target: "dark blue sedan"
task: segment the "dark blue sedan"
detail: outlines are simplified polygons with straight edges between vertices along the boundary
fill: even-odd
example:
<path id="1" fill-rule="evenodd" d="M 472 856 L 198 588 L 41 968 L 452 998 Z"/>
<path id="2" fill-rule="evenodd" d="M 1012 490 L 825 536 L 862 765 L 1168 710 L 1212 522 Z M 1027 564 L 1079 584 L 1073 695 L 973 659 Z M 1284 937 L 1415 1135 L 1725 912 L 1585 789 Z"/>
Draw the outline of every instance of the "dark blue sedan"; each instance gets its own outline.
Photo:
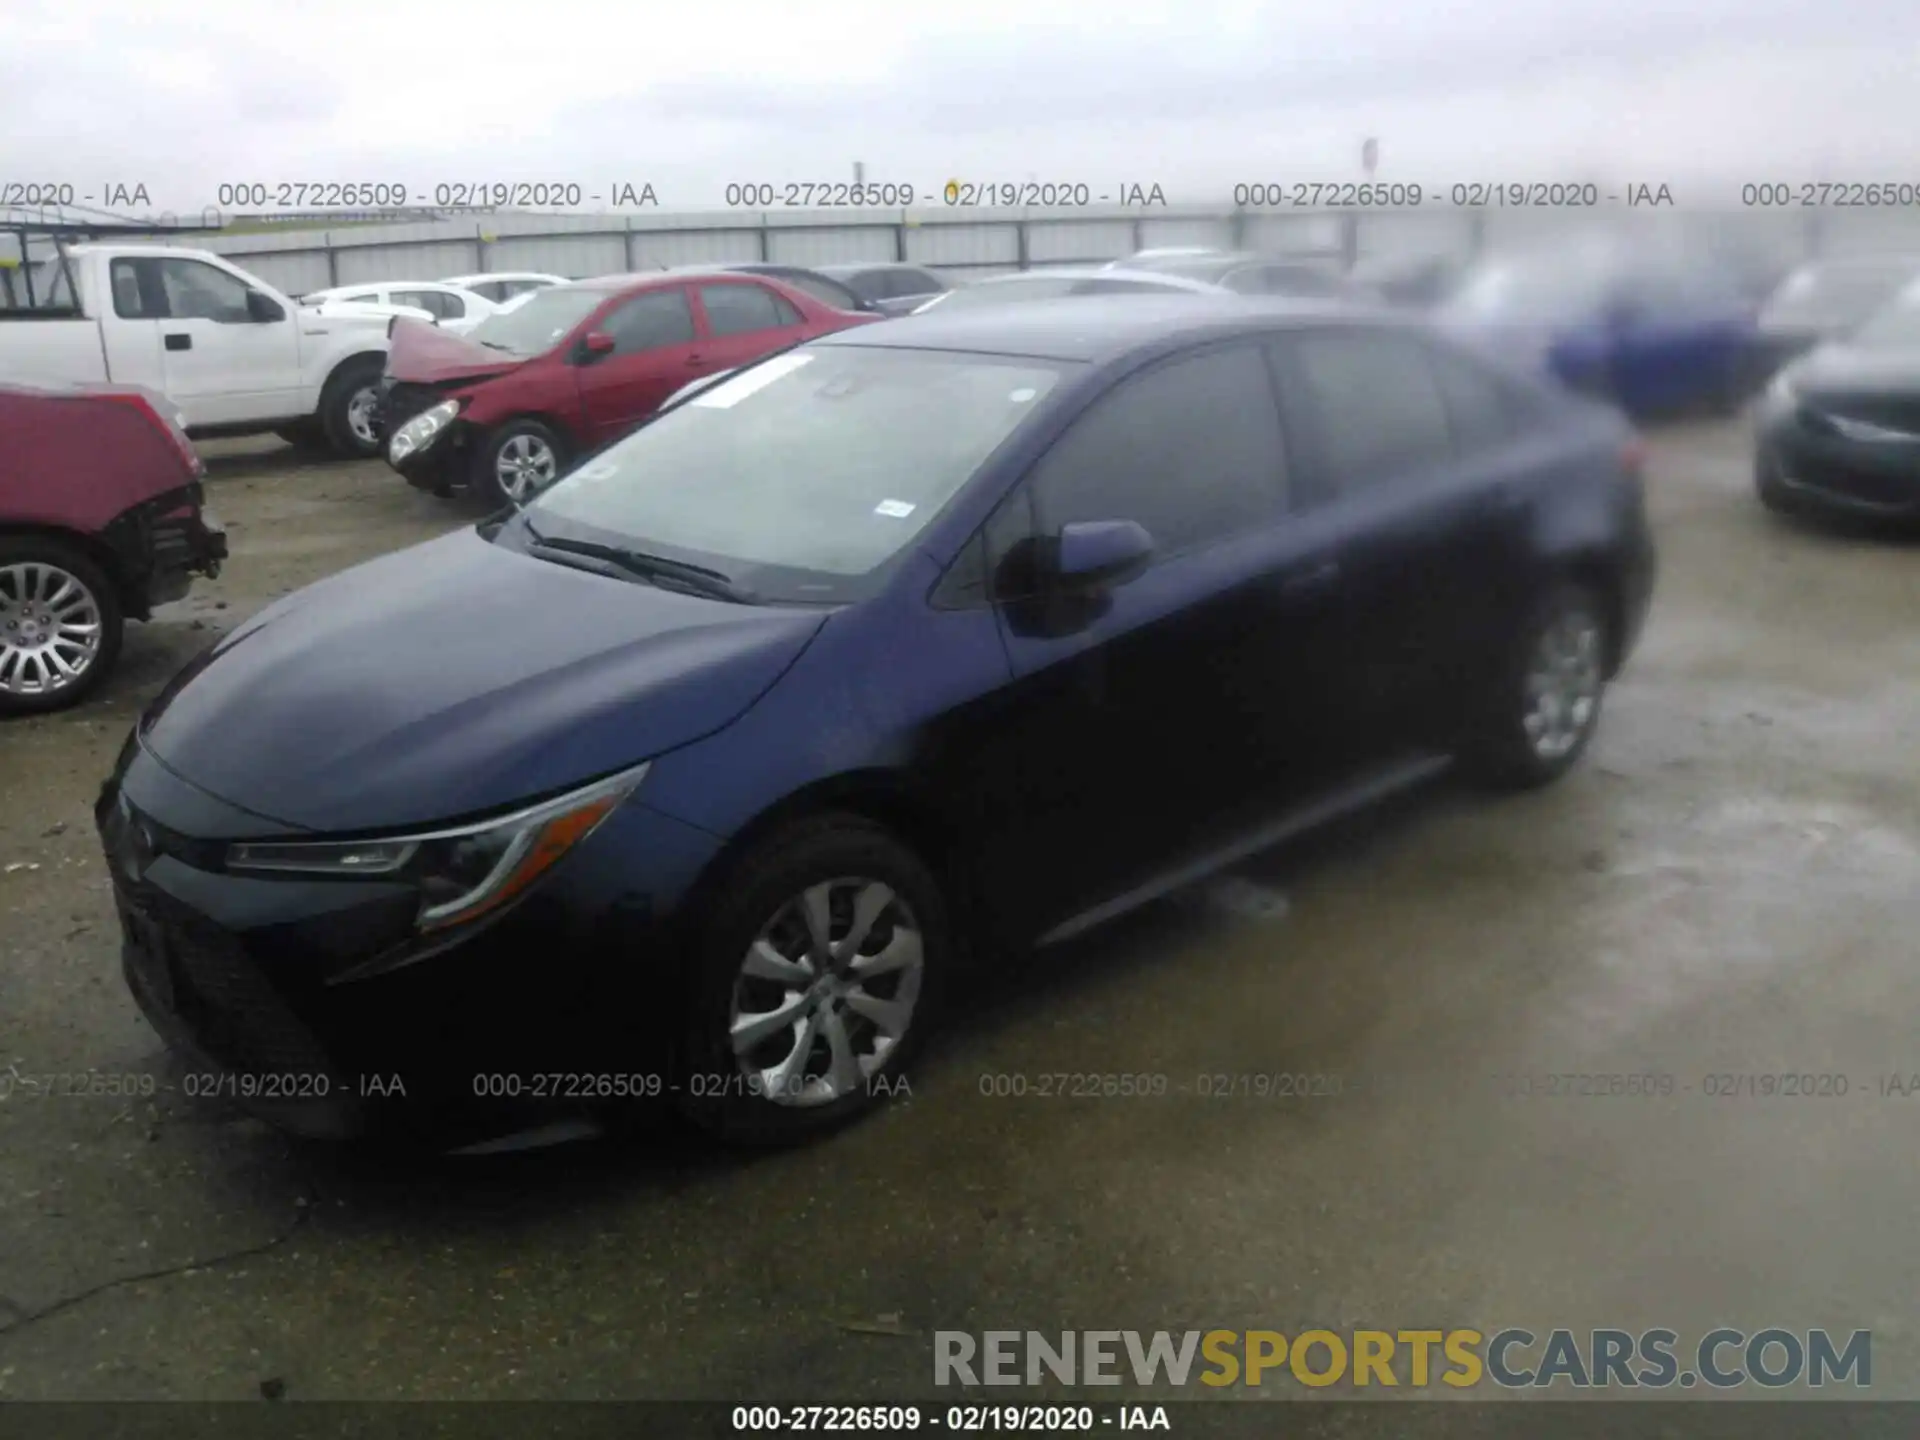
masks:
<path id="1" fill-rule="evenodd" d="M 297 1132 L 453 1142 L 664 1100 L 725 1137 L 778 1141 L 837 1124 L 890 1094 L 965 964 L 1075 933 L 1442 768 L 1455 756 L 1499 785 L 1544 784 L 1575 763 L 1641 627 L 1655 571 L 1634 437 L 1617 416 L 1386 316 L 1200 296 L 1066 300 L 917 317 L 823 339 L 754 364 L 676 405 L 518 511 L 353 569 L 276 603 L 192 663 L 139 720 L 96 810 L 124 930 L 126 978 L 147 1015 L 194 1063 L 239 1077 L 227 1092 Z"/>
<path id="2" fill-rule="evenodd" d="M 1549 373 L 1574 389 L 1609 400 L 1631 415 L 1644 417 L 1700 409 L 1730 414 L 1746 400 L 1759 376 L 1761 362 L 1756 305 L 1721 267 L 1672 257 L 1624 253 L 1594 255 L 1578 252 L 1498 261 L 1477 268 L 1446 305 L 1442 321 L 1454 332 Z"/>

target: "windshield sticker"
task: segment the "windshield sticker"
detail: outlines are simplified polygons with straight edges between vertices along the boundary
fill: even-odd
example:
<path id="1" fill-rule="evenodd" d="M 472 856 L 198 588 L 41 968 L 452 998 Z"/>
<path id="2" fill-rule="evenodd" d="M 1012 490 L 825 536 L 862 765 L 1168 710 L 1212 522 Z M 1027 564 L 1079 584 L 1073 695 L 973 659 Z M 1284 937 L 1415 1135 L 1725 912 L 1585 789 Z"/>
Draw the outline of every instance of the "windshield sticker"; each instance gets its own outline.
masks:
<path id="1" fill-rule="evenodd" d="M 1009 400 L 1014 403 L 1024 403 L 1033 399 L 1037 393 L 1036 389 L 1032 387 L 1021 387 L 1012 391 L 1009 395 Z"/>
<path id="2" fill-rule="evenodd" d="M 891 518 L 905 518 L 911 515 L 916 508 L 914 504 L 894 499 L 884 499 L 875 506 L 874 514 Z"/>
<path id="3" fill-rule="evenodd" d="M 813 356 L 789 353 L 765 361 L 745 373 L 723 381 L 687 402 L 691 406 L 711 408 L 730 408 L 782 377 L 810 363 Z"/>

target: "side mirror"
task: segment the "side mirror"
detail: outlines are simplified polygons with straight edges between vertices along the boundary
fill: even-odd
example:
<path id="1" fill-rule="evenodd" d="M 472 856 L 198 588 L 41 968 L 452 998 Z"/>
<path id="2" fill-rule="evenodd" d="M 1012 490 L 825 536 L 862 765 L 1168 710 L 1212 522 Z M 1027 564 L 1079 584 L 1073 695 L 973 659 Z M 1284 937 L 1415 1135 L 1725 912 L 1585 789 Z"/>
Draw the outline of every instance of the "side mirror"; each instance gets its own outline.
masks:
<path id="1" fill-rule="evenodd" d="M 246 306 L 249 319 L 255 323 L 274 323 L 285 319 L 285 310 L 277 301 L 258 291 L 247 290 Z"/>
<path id="2" fill-rule="evenodd" d="M 1153 538 L 1144 527 L 1130 520 L 1074 522 L 1061 527 L 1051 568 L 1054 580 L 1066 588 L 1087 591 L 1125 584 L 1147 570 L 1155 550 Z"/>
<path id="3" fill-rule="evenodd" d="M 614 352 L 616 345 L 615 338 L 606 332 L 594 331 L 584 336 L 579 344 L 577 355 L 581 363 L 590 363 Z"/>

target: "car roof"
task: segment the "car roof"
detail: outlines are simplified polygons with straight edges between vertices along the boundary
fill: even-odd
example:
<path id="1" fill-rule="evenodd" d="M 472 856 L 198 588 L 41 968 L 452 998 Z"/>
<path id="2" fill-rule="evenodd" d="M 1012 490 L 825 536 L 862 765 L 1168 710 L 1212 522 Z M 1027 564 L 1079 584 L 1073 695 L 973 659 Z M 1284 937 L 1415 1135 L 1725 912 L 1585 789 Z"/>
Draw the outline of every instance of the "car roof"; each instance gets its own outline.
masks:
<path id="1" fill-rule="evenodd" d="M 1025 358 L 1099 362 L 1162 343 L 1298 327 L 1333 318 L 1357 324 L 1405 324 L 1395 317 L 1337 302 L 1243 297 L 1210 289 L 1201 293 L 1146 296 L 1116 300 L 1112 297 L 1062 297 L 1025 305 L 949 311 L 939 306 L 880 325 L 836 332 L 810 342 L 814 346 L 838 345 L 990 354 Z"/>
<path id="2" fill-rule="evenodd" d="M 1115 267 L 1062 267 L 1058 268 L 1032 269 L 988 277 L 973 283 L 980 286 L 1044 279 L 1131 281 L 1159 288 L 1171 287 L 1196 293 L 1213 293 L 1221 287 L 1175 274 Z"/>
<path id="3" fill-rule="evenodd" d="M 817 267 L 820 273 L 833 277 L 863 273 L 893 270 L 909 270 L 920 272 L 928 270 L 929 266 L 907 261 L 872 261 L 868 262 L 842 262 Z"/>

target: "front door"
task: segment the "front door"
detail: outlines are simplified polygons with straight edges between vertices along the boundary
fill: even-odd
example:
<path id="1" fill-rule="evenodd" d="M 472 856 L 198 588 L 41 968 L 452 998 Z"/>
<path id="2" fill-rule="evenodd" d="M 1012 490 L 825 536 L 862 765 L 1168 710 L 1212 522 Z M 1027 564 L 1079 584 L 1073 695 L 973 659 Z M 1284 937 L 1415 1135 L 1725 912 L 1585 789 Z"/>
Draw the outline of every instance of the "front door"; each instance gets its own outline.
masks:
<path id="1" fill-rule="evenodd" d="M 110 267 L 117 316 L 153 322 L 159 334 L 163 388 L 194 427 L 263 421 L 287 417 L 300 411 L 299 320 L 289 308 L 262 296 L 270 311 L 257 313 L 249 307 L 249 287 L 234 274 L 203 261 L 186 258 L 115 258 Z M 125 307 L 137 303 L 142 313 L 128 317 Z"/>
<path id="2" fill-rule="evenodd" d="M 619 439 L 652 414 L 668 396 L 705 371 L 700 368 L 703 349 L 686 286 L 673 286 L 643 291 L 613 306 L 592 328 L 613 338 L 613 350 L 600 355 L 580 354 L 576 358 L 586 450 L 598 449 Z"/>
<path id="3" fill-rule="evenodd" d="M 1300 790 L 1315 767 L 1330 717 L 1319 701 L 1337 582 L 1315 537 L 1292 526 L 1285 515 L 1286 456 L 1269 367 L 1256 343 L 1240 343 L 1177 356 L 1125 380 L 1094 403 L 1036 465 L 988 526 L 988 568 L 1014 680 L 1001 716 L 997 774 L 1018 798 L 1018 820 L 988 843 L 989 882 L 998 900 L 1035 931 L 1151 880 L 1245 829 L 1250 812 Z M 1155 537 L 1156 559 L 1143 575 L 1092 597 L 1064 598 L 1023 574 L 1022 556 L 1044 548 L 1068 522 L 1133 519 Z"/>

